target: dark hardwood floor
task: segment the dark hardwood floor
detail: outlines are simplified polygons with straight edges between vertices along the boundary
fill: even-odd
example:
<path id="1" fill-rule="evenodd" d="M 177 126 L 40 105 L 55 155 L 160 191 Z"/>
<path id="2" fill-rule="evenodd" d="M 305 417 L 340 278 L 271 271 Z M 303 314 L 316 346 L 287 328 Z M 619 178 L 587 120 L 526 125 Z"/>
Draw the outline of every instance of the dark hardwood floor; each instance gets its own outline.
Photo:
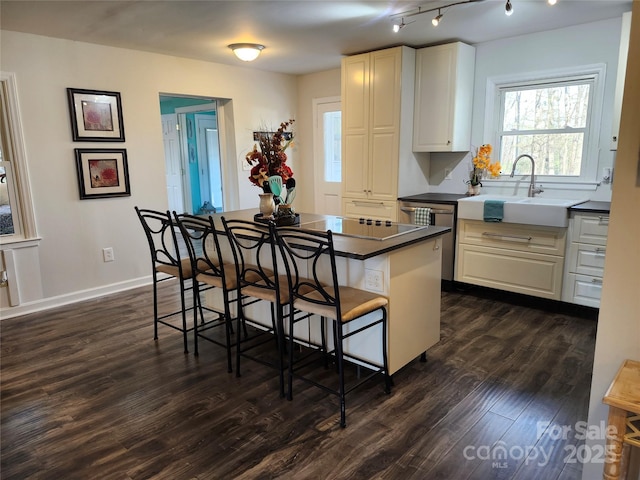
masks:
<path id="1" fill-rule="evenodd" d="M 219 347 L 202 341 L 199 357 L 183 353 L 181 334 L 161 325 L 159 341 L 153 341 L 151 287 L 147 287 L 1 322 L 1 479 L 352 479 L 580 479 L 581 464 L 572 462 L 571 452 L 581 443 L 573 431 L 563 439 L 553 434 L 560 427 L 586 421 L 596 328 L 595 319 L 526 307 L 469 293 L 443 292 L 441 341 L 428 351 L 428 363 L 416 360 L 395 375 L 392 395 L 384 395 L 382 382 L 370 382 L 347 397 L 347 428 L 340 429 L 337 399 L 313 387 L 296 382 L 293 402 L 279 398 L 276 372 L 256 362 L 244 361 L 242 378 L 226 372 L 225 352 Z M 163 298 L 172 298 L 173 289 L 164 287 Z"/>

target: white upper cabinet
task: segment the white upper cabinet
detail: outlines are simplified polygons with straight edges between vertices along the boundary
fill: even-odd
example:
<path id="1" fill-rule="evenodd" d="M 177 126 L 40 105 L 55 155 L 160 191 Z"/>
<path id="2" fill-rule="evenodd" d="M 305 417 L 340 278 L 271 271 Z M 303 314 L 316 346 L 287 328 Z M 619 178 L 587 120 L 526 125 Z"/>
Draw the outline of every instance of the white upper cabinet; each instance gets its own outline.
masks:
<path id="1" fill-rule="evenodd" d="M 424 48 L 416 50 L 416 70 L 413 148 L 414 152 L 449 152 L 470 150 L 471 119 L 475 68 L 475 47 L 459 42 Z"/>
<path id="2" fill-rule="evenodd" d="M 410 138 L 403 139 L 403 133 L 406 129 L 406 122 L 402 122 L 402 110 L 409 110 L 409 123 L 412 117 L 411 111 L 415 62 L 415 50 L 408 47 L 396 47 L 347 57 L 342 60 L 342 119 L 343 199 L 347 201 L 382 201 L 393 201 L 397 200 L 399 154 L 402 141 L 410 142 Z M 411 88 L 406 88 L 407 82 Z"/>
<path id="3" fill-rule="evenodd" d="M 629 43 L 631 20 L 631 12 L 625 12 L 622 18 L 622 25 L 616 83 L 613 112 L 613 123 L 612 127 L 611 150 L 617 150 L 619 128 L 620 122 L 622 102 L 624 90 Z"/>

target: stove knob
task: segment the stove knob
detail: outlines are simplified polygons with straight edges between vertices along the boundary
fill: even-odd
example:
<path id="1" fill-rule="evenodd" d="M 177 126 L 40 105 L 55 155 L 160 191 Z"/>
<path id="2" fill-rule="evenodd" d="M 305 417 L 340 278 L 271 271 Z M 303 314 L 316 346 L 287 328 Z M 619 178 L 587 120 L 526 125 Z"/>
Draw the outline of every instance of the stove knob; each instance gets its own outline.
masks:
<path id="1" fill-rule="evenodd" d="M 373 222 L 372 219 L 367 219 L 366 222 L 367 225 L 372 225 Z"/>
<path id="2" fill-rule="evenodd" d="M 375 223 L 376 226 L 380 226 L 382 225 L 382 221 L 380 220 L 376 220 Z"/>
<path id="3" fill-rule="evenodd" d="M 392 221 L 390 220 L 386 220 L 385 223 L 386 226 L 388 227 L 392 226 Z"/>
<path id="4" fill-rule="evenodd" d="M 362 224 L 366 223 L 365 222 L 365 219 L 362 217 L 359 218 L 359 223 Z"/>

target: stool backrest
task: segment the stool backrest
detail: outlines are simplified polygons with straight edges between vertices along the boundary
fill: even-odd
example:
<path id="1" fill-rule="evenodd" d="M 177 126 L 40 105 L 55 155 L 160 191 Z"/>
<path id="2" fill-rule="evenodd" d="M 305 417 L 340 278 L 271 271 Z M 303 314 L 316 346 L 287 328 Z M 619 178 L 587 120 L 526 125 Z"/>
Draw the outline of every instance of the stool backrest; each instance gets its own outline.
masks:
<path id="1" fill-rule="evenodd" d="M 287 277 L 289 281 L 290 294 L 293 301 L 299 300 L 335 308 L 337 316 L 336 318 L 340 318 L 340 302 L 335 255 L 332 232 L 305 231 L 297 227 L 272 227 L 272 233 L 284 263 Z M 332 281 L 326 281 L 328 277 Z"/>
<path id="2" fill-rule="evenodd" d="M 274 280 L 278 274 L 277 263 L 275 259 L 275 248 L 271 240 L 271 234 L 269 225 L 241 220 L 229 220 L 222 216 L 222 220 L 231 248 L 236 267 L 236 271 L 240 286 L 251 286 L 267 290 L 274 290 L 278 293 L 275 297 L 280 298 L 279 292 L 280 288 L 279 282 Z"/>
<path id="3" fill-rule="evenodd" d="M 174 211 L 173 213 L 175 221 L 179 228 L 187 248 L 191 261 L 191 265 L 194 275 L 214 276 L 224 279 L 225 275 L 219 241 L 212 216 L 204 217 L 187 214 L 178 214 Z M 225 285 L 224 280 L 222 284 Z"/>
<path id="4" fill-rule="evenodd" d="M 147 209 L 141 209 L 135 206 L 135 210 L 139 218 L 147 238 L 151 254 L 153 269 L 159 264 L 167 266 L 177 267 L 182 275 L 182 263 L 175 230 L 171 215 L 168 210 L 164 212 Z"/>

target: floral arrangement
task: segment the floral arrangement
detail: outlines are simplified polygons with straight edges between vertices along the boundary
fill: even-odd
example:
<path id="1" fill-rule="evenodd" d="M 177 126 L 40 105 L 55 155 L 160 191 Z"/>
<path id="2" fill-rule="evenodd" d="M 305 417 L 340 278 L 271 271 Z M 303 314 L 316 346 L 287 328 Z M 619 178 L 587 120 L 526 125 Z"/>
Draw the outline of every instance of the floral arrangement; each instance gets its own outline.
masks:
<path id="1" fill-rule="evenodd" d="M 285 134 L 295 120 L 291 119 L 283 122 L 275 133 L 261 132 L 258 135 L 258 144 L 254 145 L 253 150 L 246 155 L 246 160 L 252 167 L 249 178 L 251 183 L 262 188 L 265 193 L 271 193 L 271 189 L 269 185 L 269 178 L 273 176 L 280 176 L 283 184 L 291 185 L 294 173 L 286 163 L 287 157 L 285 151 L 293 142 L 293 133 Z"/>
<path id="2" fill-rule="evenodd" d="M 472 168 L 470 172 L 470 178 L 468 182 L 471 186 L 481 185 L 481 179 L 485 177 L 486 174 L 490 174 L 491 178 L 495 178 L 499 176 L 501 171 L 501 166 L 499 162 L 491 163 L 492 146 L 489 144 L 484 144 L 477 149 L 475 155 L 472 160 Z"/>

